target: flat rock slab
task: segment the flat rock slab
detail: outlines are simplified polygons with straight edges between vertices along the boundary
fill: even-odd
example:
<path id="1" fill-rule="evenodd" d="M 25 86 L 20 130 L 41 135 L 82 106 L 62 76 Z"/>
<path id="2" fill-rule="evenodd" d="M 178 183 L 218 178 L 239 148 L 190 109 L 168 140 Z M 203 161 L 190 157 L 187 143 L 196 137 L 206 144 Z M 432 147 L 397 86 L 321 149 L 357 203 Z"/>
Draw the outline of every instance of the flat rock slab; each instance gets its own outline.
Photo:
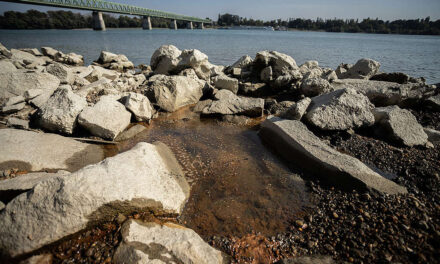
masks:
<path id="1" fill-rule="evenodd" d="M 51 94 L 55 89 L 59 87 L 60 82 L 58 78 L 48 73 L 30 72 L 20 70 L 15 72 L 5 73 L 0 73 L 0 98 L 7 98 L 22 95 L 29 89 L 40 89 Z"/>
<path id="2" fill-rule="evenodd" d="M 171 223 L 165 223 L 163 226 L 156 223 L 143 223 L 130 220 L 123 225 L 122 232 L 123 241 L 118 248 L 115 254 L 114 260 L 116 264 L 153 263 L 209 263 L 216 264 L 229 263 L 222 253 L 208 245 L 197 233 L 190 229 Z"/>
<path id="3" fill-rule="evenodd" d="M 33 171 L 40 171 L 44 169 L 54 169 L 72 171 L 77 170 L 89 164 L 101 161 L 104 157 L 104 153 L 101 147 L 97 146 L 78 142 L 72 139 L 54 134 L 40 133 L 15 129 L 0 129 L 0 141 L 2 146 L 0 149 L 0 170 L 15 168 L 22 170 Z"/>
<path id="4" fill-rule="evenodd" d="M 237 96 L 229 90 L 224 89 L 217 92 L 215 96 L 217 100 L 212 101 L 209 105 L 205 106 L 202 111 L 202 114 L 207 115 L 244 115 L 252 117 L 258 117 L 262 116 L 264 108 L 264 99 L 258 98 L 253 98 L 243 97 Z"/>
<path id="5" fill-rule="evenodd" d="M 378 191 L 390 194 L 407 193 L 407 189 L 387 179 L 378 174 L 357 159 L 345 154 L 340 153 L 323 142 L 310 131 L 307 128 L 304 124 L 299 121 L 293 120 L 285 120 L 275 117 L 271 117 L 262 123 L 262 128 L 259 135 L 273 147 L 290 162 L 319 177 L 324 181 L 333 185 L 342 187 L 344 189 L 351 189 L 355 188 L 364 189 L 372 188 Z"/>
<path id="6" fill-rule="evenodd" d="M 38 183 L 31 191 L 21 194 L 7 204 L 6 208 L 0 212 L 0 246 L 5 254 L 13 257 L 33 251 L 94 224 L 112 219 L 118 213 L 129 214 L 135 211 L 146 210 L 153 210 L 156 214 L 180 214 L 189 195 L 189 186 L 177 161 L 169 149 L 161 142 L 154 144 L 140 143 L 130 150 L 107 159 L 97 164 L 88 166 L 66 177 L 58 177 Z"/>

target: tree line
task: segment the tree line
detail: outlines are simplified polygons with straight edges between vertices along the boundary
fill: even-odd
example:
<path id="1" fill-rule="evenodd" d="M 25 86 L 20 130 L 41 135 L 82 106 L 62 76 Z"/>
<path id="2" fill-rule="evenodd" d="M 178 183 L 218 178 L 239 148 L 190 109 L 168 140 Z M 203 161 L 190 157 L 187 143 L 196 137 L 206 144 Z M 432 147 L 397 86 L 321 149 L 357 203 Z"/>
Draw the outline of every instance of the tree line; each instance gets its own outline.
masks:
<path id="1" fill-rule="evenodd" d="M 72 29 L 91 28 L 92 22 L 92 15 L 84 15 L 80 13 L 74 13 L 71 11 L 54 11 L 42 12 L 35 10 L 29 10 L 25 12 L 6 11 L 0 18 L 0 28 L 3 29 Z M 142 17 L 131 17 L 123 15 L 117 17 L 113 15 L 103 14 L 103 18 L 107 28 L 127 28 L 142 27 Z M 158 28 L 169 28 L 169 21 L 161 18 L 151 18 L 152 26 Z"/>
<path id="2" fill-rule="evenodd" d="M 381 20 L 377 18 L 373 19 L 368 18 L 363 20 L 355 19 L 326 19 L 318 18 L 315 20 L 310 19 L 292 18 L 285 20 L 280 19 L 269 21 L 257 20 L 245 18 L 230 14 L 219 14 L 217 25 L 222 27 L 227 26 L 237 26 L 241 25 L 252 26 L 261 26 L 284 27 L 289 29 L 332 32 L 367 33 L 394 34 L 412 34 L 435 35 L 440 35 L 440 20 L 431 21 L 430 17 L 422 19 L 418 19 L 387 21 Z"/>

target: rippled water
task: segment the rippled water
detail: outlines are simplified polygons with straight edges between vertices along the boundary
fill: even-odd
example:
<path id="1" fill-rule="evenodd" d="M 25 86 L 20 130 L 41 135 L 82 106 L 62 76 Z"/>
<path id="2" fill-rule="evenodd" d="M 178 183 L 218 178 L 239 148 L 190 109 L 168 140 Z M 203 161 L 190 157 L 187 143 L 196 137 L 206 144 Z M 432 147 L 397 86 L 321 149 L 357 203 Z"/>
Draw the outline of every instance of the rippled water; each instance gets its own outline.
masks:
<path id="1" fill-rule="evenodd" d="M 181 165 L 191 186 L 191 196 L 180 219 L 182 223 L 198 232 L 201 236 L 208 237 L 214 235 L 235 235 L 240 236 L 248 233 L 257 232 L 267 235 L 274 235 L 287 229 L 295 220 L 303 216 L 305 208 L 309 205 L 309 199 L 303 182 L 291 171 L 271 152 L 263 145 L 255 130 L 248 127 L 234 125 L 213 120 L 201 120 L 186 108 L 163 119 L 154 120 L 147 130 L 129 141 L 121 143 L 119 147 L 121 152 L 142 141 L 147 142 L 162 141 L 170 147 Z"/>
<path id="2" fill-rule="evenodd" d="M 173 44 L 182 49 L 199 49 L 208 55 L 213 64 L 230 65 L 243 55 L 255 56 L 256 52 L 263 50 L 276 50 L 291 55 L 300 64 L 308 60 L 318 60 L 322 66 L 335 68 L 340 62 L 353 63 L 364 56 L 381 62 L 383 71 L 401 71 L 416 77 L 424 76 L 431 83 L 440 83 L 440 36 L 389 35 L 315 32 L 287 32 L 253 31 L 203 30 L 159 30 L 147 31 L 139 29 L 111 29 L 104 32 L 97 32 L 89 30 L 0 30 L 0 42 L 9 48 L 16 48 L 50 46 L 65 52 L 74 52 L 84 55 L 87 63 L 97 59 L 101 50 L 106 50 L 127 55 L 135 64 L 148 63 L 155 49 L 164 44 Z"/>

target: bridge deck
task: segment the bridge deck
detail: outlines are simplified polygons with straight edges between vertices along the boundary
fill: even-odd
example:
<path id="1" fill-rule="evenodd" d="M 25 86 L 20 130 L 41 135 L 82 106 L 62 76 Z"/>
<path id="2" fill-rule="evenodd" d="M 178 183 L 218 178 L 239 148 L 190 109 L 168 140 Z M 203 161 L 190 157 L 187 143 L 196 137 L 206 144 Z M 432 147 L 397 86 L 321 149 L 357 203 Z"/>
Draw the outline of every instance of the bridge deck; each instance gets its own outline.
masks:
<path id="1" fill-rule="evenodd" d="M 63 7 L 75 9 L 81 9 L 86 10 L 106 12 L 123 14 L 155 17 L 187 21 L 196 22 L 211 23 L 211 20 L 203 19 L 195 17 L 180 15 L 146 8 L 123 4 L 99 0 L 0 0 L 3 1 L 26 4 L 42 5 L 46 6 Z"/>

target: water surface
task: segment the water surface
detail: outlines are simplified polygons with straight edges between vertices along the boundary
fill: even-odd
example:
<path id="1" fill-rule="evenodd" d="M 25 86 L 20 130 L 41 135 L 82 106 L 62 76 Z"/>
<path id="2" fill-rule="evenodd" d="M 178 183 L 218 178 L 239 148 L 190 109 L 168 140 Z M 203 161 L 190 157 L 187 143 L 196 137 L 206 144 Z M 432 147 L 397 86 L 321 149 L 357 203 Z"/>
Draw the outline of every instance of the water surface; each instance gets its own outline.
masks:
<path id="1" fill-rule="evenodd" d="M 97 59 L 101 50 L 124 54 L 136 64 L 149 64 L 150 58 L 154 51 L 163 44 L 173 44 L 182 49 L 198 49 L 207 54 L 212 64 L 229 65 L 245 54 L 255 57 L 256 52 L 263 50 L 276 50 L 290 55 L 300 64 L 308 60 L 318 60 L 321 66 L 334 68 L 341 63 L 354 63 L 360 58 L 367 57 L 381 62 L 383 71 L 391 72 L 396 71 L 404 72 L 416 77 L 426 77 L 429 83 L 440 83 L 440 36 L 391 35 L 348 33 L 262 31 L 206 30 L 173 30 L 161 29 L 149 31 L 138 29 L 110 29 L 103 32 L 88 30 L 0 30 L 0 42 L 9 48 L 22 48 L 48 46 L 67 52 L 74 52 L 84 55 L 87 64 Z"/>

